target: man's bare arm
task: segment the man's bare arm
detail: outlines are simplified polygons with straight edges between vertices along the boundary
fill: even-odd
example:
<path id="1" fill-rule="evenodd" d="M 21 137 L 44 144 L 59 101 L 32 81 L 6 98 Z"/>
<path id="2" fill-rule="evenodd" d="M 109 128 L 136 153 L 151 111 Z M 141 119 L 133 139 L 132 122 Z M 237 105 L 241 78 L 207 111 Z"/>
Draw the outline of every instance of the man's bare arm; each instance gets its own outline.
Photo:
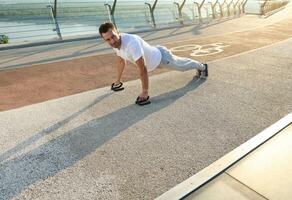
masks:
<path id="1" fill-rule="evenodd" d="M 135 62 L 137 66 L 139 69 L 141 82 L 142 84 L 142 92 L 140 96 L 140 98 L 145 99 L 148 97 L 148 93 L 149 81 L 147 69 L 145 65 L 143 57 L 141 57 Z"/>
<path id="2" fill-rule="evenodd" d="M 115 83 L 118 84 L 121 82 L 121 78 L 123 73 L 126 62 L 124 59 L 119 56 L 118 55 L 117 62 L 117 78 Z"/>

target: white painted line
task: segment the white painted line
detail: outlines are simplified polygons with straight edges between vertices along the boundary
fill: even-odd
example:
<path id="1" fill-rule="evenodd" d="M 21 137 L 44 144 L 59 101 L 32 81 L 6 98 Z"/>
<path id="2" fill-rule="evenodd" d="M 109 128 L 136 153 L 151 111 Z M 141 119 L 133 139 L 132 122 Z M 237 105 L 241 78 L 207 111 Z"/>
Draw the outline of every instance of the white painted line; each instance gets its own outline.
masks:
<path id="1" fill-rule="evenodd" d="M 259 146 L 264 143 L 279 132 L 288 125 L 292 123 L 292 112 L 285 117 L 281 119 L 257 135 L 235 149 L 224 156 L 207 167 L 178 185 L 156 198 L 156 200 L 177 200 L 182 198 L 204 184 L 212 179 L 238 161 Z"/>

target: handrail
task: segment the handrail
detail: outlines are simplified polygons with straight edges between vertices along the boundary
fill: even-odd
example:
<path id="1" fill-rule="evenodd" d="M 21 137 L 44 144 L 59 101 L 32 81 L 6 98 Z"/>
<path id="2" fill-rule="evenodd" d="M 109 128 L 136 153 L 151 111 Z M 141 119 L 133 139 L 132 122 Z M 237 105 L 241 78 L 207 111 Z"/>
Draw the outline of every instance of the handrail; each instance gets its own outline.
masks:
<path id="1" fill-rule="evenodd" d="M 57 0 L 54 0 L 54 18 L 58 17 L 57 16 Z"/>
<path id="2" fill-rule="evenodd" d="M 104 4 L 108 9 L 109 16 L 110 20 L 115 26 L 116 27 L 117 27 L 116 24 L 114 15 L 116 6 L 117 0 L 114 0 L 113 5 L 112 7 L 110 4 L 106 3 Z"/>
<path id="3" fill-rule="evenodd" d="M 245 6 L 248 0 L 243 0 L 241 3 L 242 8 L 242 12 L 245 13 Z"/>
<path id="4" fill-rule="evenodd" d="M 114 0 L 109 0 L 95 1 L 89 0 L 69 2 L 69 1 L 48 0 L 48 5 L 45 3 L 22 3 L 16 4 L 5 1 L 0 7 L 0 14 L 2 21 L 0 19 L 0 32 L 8 36 L 11 42 L 18 42 L 22 39 L 30 38 L 30 40 L 34 40 L 56 39 L 55 34 L 61 40 L 68 36 L 84 35 L 86 37 L 97 33 L 97 24 L 107 21 L 111 21 L 120 31 L 135 31 L 155 28 L 158 26 L 164 28 L 177 25 L 177 23 L 183 24 L 187 22 L 191 16 L 197 18 L 200 23 L 206 18 L 219 17 L 219 12 L 223 16 L 223 8 L 225 9 L 218 0 L 213 0 L 215 4 L 208 4 L 206 0 L 195 0 L 190 4 L 185 0 L 175 0 L 178 2 L 151 0 L 147 0 L 148 3 L 138 0 L 126 0 L 122 1 Z"/>
<path id="5" fill-rule="evenodd" d="M 261 6 L 261 14 L 264 15 L 265 15 L 270 12 L 274 12 L 273 11 L 278 9 L 286 5 L 289 1 L 275 0 L 277 1 L 266 0 Z"/>
<path id="6" fill-rule="evenodd" d="M 155 0 L 154 4 L 152 5 L 149 3 L 145 2 L 145 3 L 149 8 L 151 19 L 152 24 L 153 28 L 156 28 L 156 24 L 154 15 L 154 11 L 157 4 L 157 1 L 159 0 Z"/>
<path id="7" fill-rule="evenodd" d="M 216 0 L 216 1 L 213 5 L 212 2 L 207 2 L 211 4 L 212 14 L 213 19 L 214 19 L 216 18 L 216 14 L 215 10 L 216 4 L 217 4 L 219 0 Z M 219 4 L 219 6 L 220 6 L 220 5 Z"/>
<path id="8" fill-rule="evenodd" d="M 55 0 L 54 3 L 54 8 L 53 6 L 49 4 L 48 6 L 47 4 L 47 9 L 48 7 L 50 11 L 52 16 L 52 19 L 55 25 L 55 29 L 53 29 L 54 32 L 55 30 L 57 34 L 59 39 L 62 40 L 62 36 L 59 25 L 57 19 L 57 0 Z"/>
<path id="9" fill-rule="evenodd" d="M 241 13 L 240 4 L 239 5 L 240 0 L 237 0 L 237 1 L 234 6 L 234 8 L 238 7 L 239 11 L 239 15 Z M 236 8 L 234 11 L 234 15 L 236 15 Z"/>
<path id="10" fill-rule="evenodd" d="M 195 2 L 194 3 L 195 6 L 196 4 L 198 12 L 199 21 L 202 22 L 201 12 L 199 3 Z"/>
<path id="11" fill-rule="evenodd" d="M 218 4 L 220 5 L 221 17 L 223 17 L 223 13 L 224 11 L 223 7 L 225 4 L 228 10 L 228 7 L 227 0 L 225 0 L 221 3 L 223 4 Z M 228 12 L 228 11 L 227 10 L 227 12 Z"/>
<path id="12" fill-rule="evenodd" d="M 232 3 L 234 11 L 235 13 L 235 8 L 233 0 L 231 0 L 228 4 L 228 16 L 230 16 L 230 7 Z"/>
<path id="13" fill-rule="evenodd" d="M 179 15 L 179 19 L 178 19 L 181 25 L 182 23 L 183 25 L 183 19 L 182 10 L 186 2 L 186 0 L 183 0 L 182 4 L 180 6 L 179 3 L 175 2 L 173 3 L 176 5 L 177 5 Z"/>
<path id="14" fill-rule="evenodd" d="M 265 13 L 264 7 L 265 7 L 269 0 L 265 0 L 263 4 L 261 6 L 261 14 L 264 15 Z"/>
<path id="15" fill-rule="evenodd" d="M 199 17 L 199 21 L 202 22 L 202 19 L 201 10 L 204 4 L 205 0 L 203 0 L 200 5 L 198 2 L 194 2 L 195 5 L 197 5 Z"/>

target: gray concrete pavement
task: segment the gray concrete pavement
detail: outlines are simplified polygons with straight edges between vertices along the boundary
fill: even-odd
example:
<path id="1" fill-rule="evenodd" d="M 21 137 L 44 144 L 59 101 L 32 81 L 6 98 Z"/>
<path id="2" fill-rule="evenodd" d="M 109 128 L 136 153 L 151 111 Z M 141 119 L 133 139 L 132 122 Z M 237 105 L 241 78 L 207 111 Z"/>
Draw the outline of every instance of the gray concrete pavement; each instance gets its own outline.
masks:
<path id="1" fill-rule="evenodd" d="M 7 111 L 0 113 L 1 140 L 0 145 L 0 199 L 153 199 L 207 166 L 292 111 L 292 70 L 291 66 L 292 38 L 265 48 L 219 60 L 210 63 L 210 76 L 207 80 L 194 78 L 195 72 L 170 72 L 150 77 L 152 102 L 149 106 L 139 107 L 133 103 L 139 93 L 140 85 L 139 80 L 125 83 L 126 88 L 123 92 L 113 93 L 104 88 Z"/>
<path id="2" fill-rule="evenodd" d="M 157 198 L 157 200 L 175 200 L 179 199 L 194 200 L 211 200 L 215 199 L 222 200 L 231 200 L 235 199 L 242 200 L 261 200 L 265 199 L 274 200 L 282 199 L 284 200 L 292 198 L 291 185 L 292 178 L 291 169 L 291 165 L 292 157 L 290 153 L 292 149 L 292 112 L 255 136 L 229 153 L 188 179 L 173 188 Z"/>

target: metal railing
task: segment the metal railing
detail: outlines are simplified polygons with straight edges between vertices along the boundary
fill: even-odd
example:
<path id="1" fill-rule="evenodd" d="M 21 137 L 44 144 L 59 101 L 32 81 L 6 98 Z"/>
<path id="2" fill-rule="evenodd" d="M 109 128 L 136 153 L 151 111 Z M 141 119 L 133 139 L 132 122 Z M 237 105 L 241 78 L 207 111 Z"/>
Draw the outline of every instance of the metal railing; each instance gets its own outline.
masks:
<path id="1" fill-rule="evenodd" d="M 49 5 L 46 6 L 50 9 L 53 22 L 54 22 L 56 28 L 52 30 L 55 31 L 56 31 L 59 38 L 60 39 L 62 40 L 62 36 L 59 25 L 57 19 L 57 6 L 56 1 L 54 5 L 55 6 Z"/>
<path id="2" fill-rule="evenodd" d="M 132 31 L 175 26 L 186 24 L 200 23 L 209 20 L 222 17 L 226 17 L 244 12 L 243 0 L 226 0 L 222 2 L 215 0 L 208 2 L 205 0 L 148 0 L 144 1 L 138 0 L 87 0 L 83 1 L 69 0 L 44 0 L 39 3 L 29 3 L 29 0 L 25 4 L 23 0 L 14 0 L 12 1 L 0 0 L 0 34 L 4 34 L 8 36 L 11 41 L 21 41 L 57 39 L 61 40 L 66 37 L 85 35 L 98 35 L 98 25 L 106 21 L 112 21 L 120 31 Z M 236 5 L 238 10 L 235 13 Z"/>
<path id="3" fill-rule="evenodd" d="M 275 0 L 266 0 L 262 3 L 261 8 L 261 14 L 264 15 L 268 14 L 269 12 L 273 12 L 273 11 L 283 7 L 289 3 L 289 1 Z"/>
<path id="4" fill-rule="evenodd" d="M 155 29 L 156 25 L 154 14 L 154 11 L 156 7 L 158 0 L 155 0 L 153 4 L 151 4 L 147 2 L 145 2 L 145 5 L 147 5 L 149 9 L 150 15 L 150 16 L 151 19 L 147 21 L 150 22 Z"/>

